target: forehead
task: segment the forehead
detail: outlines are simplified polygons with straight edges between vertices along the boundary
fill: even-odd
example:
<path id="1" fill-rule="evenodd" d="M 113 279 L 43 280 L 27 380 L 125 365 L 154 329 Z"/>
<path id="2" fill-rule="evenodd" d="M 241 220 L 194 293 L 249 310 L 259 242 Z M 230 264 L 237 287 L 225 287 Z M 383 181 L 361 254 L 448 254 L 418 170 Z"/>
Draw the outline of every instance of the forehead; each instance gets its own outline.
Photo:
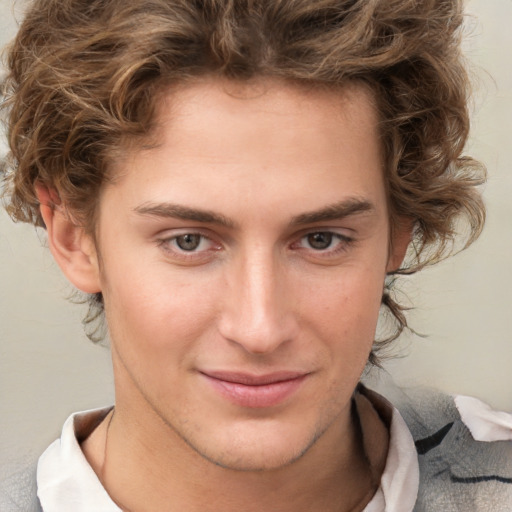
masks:
<path id="1" fill-rule="evenodd" d="M 343 126 L 350 126 L 350 131 L 369 137 L 377 137 L 377 112 L 372 91 L 363 84 L 347 83 L 344 87 L 332 88 L 313 84 L 301 85 L 268 78 L 255 79 L 249 82 L 242 82 L 208 77 L 199 81 L 172 89 L 162 96 L 157 109 L 155 135 L 158 142 L 176 145 L 192 137 L 207 151 L 229 143 L 235 156 L 238 148 L 241 159 L 248 148 L 244 146 L 248 139 L 252 139 L 252 146 L 256 148 L 264 146 L 268 150 L 274 149 L 279 153 L 291 148 L 296 152 L 300 152 L 300 137 L 308 138 L 318 144 L 319 152 L 335 140 L 335 144 L 342 146 L 348 142 L 348 133 L 343 133 Z M 224 131 L 228 130 L 237 135 L 226 141 Z M 282 128 L 276 141 L 276 130 Z M 245 144 L 239 148 L 233 145 L 238 143 Z"/>
<path id="2" fill-rule="evenodd" d="M 345 195 L 381 198 L 384 194 L 377 114 L 372 93 L 363 85 L 351 84 L 338 90 L 315 87 L 306 87 L 268 79 L 245 83 L 209 78 L 169 90 L 159 98 L 152 144 L 146 148 L 132 148 L 114 168 L 114 185 L 129 181 L 127 200 L 140 202 L 144 193 L 149 201 L 160 202 L 179 199 L 194 207 L 200 207 L 205 202 L 214 204 L 217 198 L 225 211 L 230 209 L 225 202 L 230 193 L 253 201 L 257 200 L 267 209 L 316 194 L 326 196 L 324 203 L 335 203 L 345 199 Z M 319 198 L 304 206 L 306 211 L 321 207 Z M 291 216 L 302 212 L 290 211 Z"/>

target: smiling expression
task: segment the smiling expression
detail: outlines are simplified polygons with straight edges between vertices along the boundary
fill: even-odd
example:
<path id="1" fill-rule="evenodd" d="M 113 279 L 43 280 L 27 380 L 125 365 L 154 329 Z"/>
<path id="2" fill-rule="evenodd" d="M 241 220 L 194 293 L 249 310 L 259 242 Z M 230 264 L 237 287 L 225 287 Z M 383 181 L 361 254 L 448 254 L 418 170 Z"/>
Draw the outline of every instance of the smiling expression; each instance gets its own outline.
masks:
<path id="1" fill-rule="evenodd" d="M 99 265 L 98 289 L 103 293 L 114 361 L 117 407 L 147 427 L 153 422 L 164 426 L 156 428 L 219 465 L 243 470 L 281 467 L 301 457 L 318 441 L 328 444 L 341 441 L 349 425 L 351 396 L 368 359 L 374 337 L 386 271 L 400 263 L 400 251 L 390 254 L 389 224 L 376 115 L 371 94 L 361 86 L 351 86 L 339 91 L 306 90 L 279 82 L 262 80 L 252 88 L 210 78 L 170 92 L 159 105 L 157 132 L 159 142 L 152 148 L 129 152 L 114 170 L 116 179 L 102 189 L 96 234 Z"/>

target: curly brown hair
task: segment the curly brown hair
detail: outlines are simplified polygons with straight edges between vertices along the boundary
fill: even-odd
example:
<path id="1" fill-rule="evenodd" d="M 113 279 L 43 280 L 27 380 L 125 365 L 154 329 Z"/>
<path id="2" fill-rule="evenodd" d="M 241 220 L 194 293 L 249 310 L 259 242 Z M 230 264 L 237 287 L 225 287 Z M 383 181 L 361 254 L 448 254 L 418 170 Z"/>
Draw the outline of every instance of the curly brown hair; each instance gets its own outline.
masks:
<path id="1" fill-rule="evenodd" d="M 486 179 L 483 165 L 462 154 L 469 131 L 468 107 L 469 81 L 460 46 L 463 17 L 461 0 L 129 0 L 34 0 L 31 4 L 17 36 L 6 55 L 8 74 L 3 82 L 3 106 L 11 151 L 2 168 L 6 184 L 6 206 L 13 219 L 43 225 L 33 184 L 40 182 L 55 190 L 76 218 L 92 233 L 94 227 L 96 202 L 111 165 L 126 144 L 139 143 L 151 134 L 158 92 L 206 74 L 245 81 L 262 75 L 294 82 L 340 88 L 357 79 L 373 90 L 379 111 L 392 229 L 400 217 L 410 219 L 415 227 L 408 257 L 398 273 L 411 273 L 450 254 L 461 219 L 467 227 L 461 247 L 466 247 L 480 235 L 486 213 L 477 187 Z M 382 304 L 393 314 L 396 330 L 386 341 L 396 338 L 407 324 L 401 307 L 385 288 Z M 101 295 L 91 297 L 91 305 L 102 307 Z M 376 341 L 375 350 L 385 344 Z"/>

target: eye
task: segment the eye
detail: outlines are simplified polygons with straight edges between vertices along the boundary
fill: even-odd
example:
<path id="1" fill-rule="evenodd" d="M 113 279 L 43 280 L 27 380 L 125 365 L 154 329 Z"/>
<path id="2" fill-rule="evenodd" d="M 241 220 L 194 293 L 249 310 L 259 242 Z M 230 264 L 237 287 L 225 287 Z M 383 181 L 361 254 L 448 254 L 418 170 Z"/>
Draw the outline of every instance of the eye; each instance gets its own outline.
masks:
<path id="1" fill-rule="evenodd" d="M 305 249 L 312 249 L 315 251 L 323 251 L 327 252 L 331 251 L 335 251 L 344 247 L 351 243 L 352 239 L 341 234 L 329 231 L 318 231 L 309 233 L 302 237 L 299 242 L 299 247 Z"/>
<path id="2" fill-rule="evenodd" d="M 177 247 L 184 251 L 194 251 L 200 247 L 203 237 L 198 234 L 186 233 L 188 234 L 180 235 L 173 240 Z"/>
<path id="3" fill-rule="evenodd" d="M 340 255 L 349 249 L 350 245 L 354 242 L 353 238 L 347 236 L 343 234 L 332 231 L 313 231 L 305 234 L 298 239 L 291 247 L 302 252 L 310 257 L 321 258 L 325 260 L 325 258 L 334 258 Z"/>
<path id="4" fill-rule="evenodd" d="M 327 249 L 332 245 L 333 239 L 333 233 L 329 232 L 317 232 L 315 233 L 308 234 L 305 238 L 310 247 L 316 250 L 323 250 Z"/>
<path id="5" fill-rule="evenodd" d="M 158 240 L 158 244 L 168 257 L 172 259 L 182 261 L 199 262 L 210 259 L 214 253 L 221 249 L 220 244 L 215 242 L 210 238 L 200 233 L 190 232 L 184 232 Z"/>

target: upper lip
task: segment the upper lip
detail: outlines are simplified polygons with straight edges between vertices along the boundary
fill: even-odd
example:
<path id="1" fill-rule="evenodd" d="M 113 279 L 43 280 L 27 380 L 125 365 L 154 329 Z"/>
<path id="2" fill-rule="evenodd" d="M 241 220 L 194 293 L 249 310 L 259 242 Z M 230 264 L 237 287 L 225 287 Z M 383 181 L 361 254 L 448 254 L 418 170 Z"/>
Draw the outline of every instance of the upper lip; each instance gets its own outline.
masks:
<path id="1" fill-rule="evenodd" d="M 208 371 L 200 371 L 203 375 L 211 378 L 231 383 L 252 386 L 263 386 L 296 379 L 306 376 L 309 372 L 289 371 L 280 371 L 259 375 L 250 373 L 226 371 Z"/>

